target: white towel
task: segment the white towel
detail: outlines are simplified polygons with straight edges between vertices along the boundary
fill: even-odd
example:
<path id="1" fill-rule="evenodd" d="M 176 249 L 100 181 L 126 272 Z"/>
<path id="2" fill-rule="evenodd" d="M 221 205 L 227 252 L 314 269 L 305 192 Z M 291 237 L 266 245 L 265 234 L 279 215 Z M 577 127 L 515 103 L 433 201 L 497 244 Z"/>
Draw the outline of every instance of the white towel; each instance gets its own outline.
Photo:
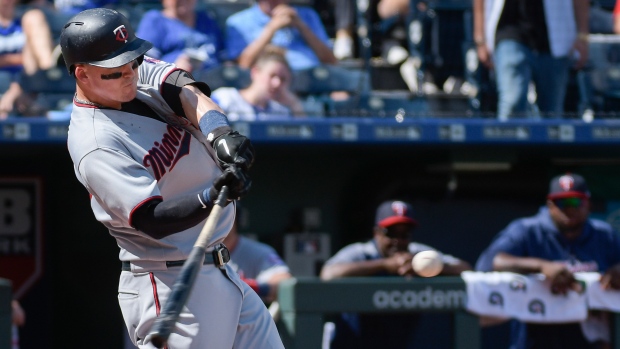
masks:
<path id="1" fill-rule="evenodd" d="M 524 275 L 506 272 L 467 272 L 461 274 L 467 289 L 467 302 L 466 309 L 471 312 L 480 315 L 508 318 L 514 318 L 524 322 L 541 323 L 555 323 L 578 322 L 586 319 L 588 313 L 585 294 L 569 291 L 567 295 L 553 295 L 550 291 L 550 287 L 543 274 Z"/>
<path id="2" fill-rule="evenodd" d="M 584 281 L 586 285 L 586 298 L 589 309 L 606 310 L 616 312 L 620 312 L 620 291 L 616 290 L 604 290 L 601 288 L 600 281 L 601 274 L 596 272 L 576 272 L 575 277 L 579 280 Z"/>

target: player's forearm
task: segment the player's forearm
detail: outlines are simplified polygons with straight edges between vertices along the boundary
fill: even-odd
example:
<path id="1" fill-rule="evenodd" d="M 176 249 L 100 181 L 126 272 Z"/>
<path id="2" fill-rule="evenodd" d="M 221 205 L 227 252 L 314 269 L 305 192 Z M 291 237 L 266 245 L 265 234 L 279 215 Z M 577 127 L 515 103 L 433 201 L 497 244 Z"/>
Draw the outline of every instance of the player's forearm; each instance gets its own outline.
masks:
<path id="1" fill-rule="evenodd" d="M 207 218 L 210 213 L 213 206 L 205 196 L 203 191 L 173 199 L 169 199 L 164 201 L 158 200 L 154 200 L 142 206 L 135 211 L 132 217 L 132 225 L 138 230 L 156 239 L 160 239 L 173 234 L 193 227 L 197 225 Z"/>
<path id="2" fill-rule="evenodd" d="M 194 126 L 198 127 L 201 118 L 209 111 L 214 110 L 223 113 L 223 111 L 211 98 L 207 96 L 199 89 L 195 86 L 191 85 L 186 85 L 181 89 L 180 96 L 180 101 L 186 116 Z"/>
<path id="3" fill-rule="evenodd" d="M 540 258 L 526 257 L 519 257 L 515 256 L 505 253 L 498 253 L 493 259 L 493 271 L 506 271 L 520 273 L 538 273 L 542 271 L 544 263 L 549 262 Z"/>
<path id="4" fill-rule="evenodd" d="M 471 266 L 468 262 L 460 260 L 458 263 L 452 264 L 444 264 L 444 266 L 442 270 L 441 275 L 460 275 L 463 271 L 472 270 Z"/>
<path id="5" fill-rule="evenodd" d="M 325 281 L 344 277 L 369 276 L 377 274 L 386 271 L 384 259 L 378 259 L 376 260 L 348 263 L 343 263 L 335 264 L 323 267 L 320 276 L 321 279 Z"/>

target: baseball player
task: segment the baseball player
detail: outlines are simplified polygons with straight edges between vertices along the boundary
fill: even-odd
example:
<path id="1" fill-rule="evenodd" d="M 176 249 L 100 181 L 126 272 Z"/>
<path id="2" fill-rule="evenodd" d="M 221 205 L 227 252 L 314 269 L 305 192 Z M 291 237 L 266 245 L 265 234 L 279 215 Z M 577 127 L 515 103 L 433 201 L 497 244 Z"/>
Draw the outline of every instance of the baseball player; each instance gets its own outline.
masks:
<path id="1" fill-rule="evenodd" d="M 65 24 L 60 37 L 60 43 L 66 66 L 76 81 L 76 91 L 69 129 L 68 146 L 77 178 L 89 192 L 94 216 L 107 227 L 119 246 L 122 265 L 118 295 L 120 307 L 131 339 L 139 348 L 153 348 L 150 329 L 167 298 L 180 270 L 213 206 L 219 190 L 225 185 L 229 187 L 232 198 L 237 199 L 246 194 L 252 184 L 246 172 L 252 164 L 254 155 L 250 140 L 232 131 L 224 114 L 208 97 L 210 90 L 206 84 L 194 81 L 190 74 L 172 65 L 143 56 L 153 46 L 147 41 L 137 38 L 127 18 L 115 10 L 96 8 L 78 13 Z M 168 348 L 284 348 L 274 323 L 260 298 L 227 264 L 228 250 L 221 243 L 231 228 L 235 214 L 235 204 L 224 207 L 194 285 L 200 292 L 192 292 L 168 341 Z"/>
<path id="2" fill-rule="evenodd" d="M 325 262 L 320 274 L 321 279 L 326 281 L 341 278 L 371 276 L 375 277 L 394 276 L 410 276 L 415 275 L 411 262 L 414 255 L 420 252 L 435 249 L 427 245 L 412 240 L 414 229 L 419 225 L 413 214 L 411 203 L 396 200 L 384 201 L 377 209 L 372 240 L 354 243 L 346 246 Z M 408 339 L 418 322 L 418 314 L 383 314 L 379 316 L 369 316 L 364 314 L 344 313 L 335 319 L 336 329 L 335 335 L 330 348 L 407 348 L 410 344 Z M 472 269 L 468 262 L 447 254 L 442 254 L 443 268 L 441 275 L 459 275 L 463 271 Z"/>
<path id="3" fill-rule="evenodd" d="M 252 287 L 266 303 L 272 302 L 276 298 L 278 285 L 281 281 L 292 277 L 290 269 L 271 246 L 245 237 L 238 233 L 238 222 L 236 221 L 223 243 L 230 249 L 230 265 L 240 276 L 246 283 Z"/>

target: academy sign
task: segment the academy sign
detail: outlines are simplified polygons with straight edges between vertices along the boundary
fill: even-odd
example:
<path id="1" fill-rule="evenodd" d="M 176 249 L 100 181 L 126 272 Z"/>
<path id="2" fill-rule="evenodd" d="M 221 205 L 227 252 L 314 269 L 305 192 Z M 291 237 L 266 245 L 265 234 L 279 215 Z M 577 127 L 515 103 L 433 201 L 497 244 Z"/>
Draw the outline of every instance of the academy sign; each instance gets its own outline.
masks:
<path id="1" fill-rule="evenodd" d="M 464 308 L 466 299 L 466 292 L 463 290 L 444 290 L 434 289 L 430 286 L 420 290 L 377 290 L 373 295 L 373 304 L 376 309 L 455 309 Z"/>

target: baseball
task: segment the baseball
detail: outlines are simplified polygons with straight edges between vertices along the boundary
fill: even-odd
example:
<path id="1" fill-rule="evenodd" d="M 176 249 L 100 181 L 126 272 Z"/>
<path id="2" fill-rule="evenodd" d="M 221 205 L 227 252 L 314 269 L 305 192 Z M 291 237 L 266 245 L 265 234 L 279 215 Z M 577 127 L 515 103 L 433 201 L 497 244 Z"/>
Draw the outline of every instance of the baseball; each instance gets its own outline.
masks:
<path id="1" fill-rule="evenodd" d="M 430 250 L 420 252 L 415 255 L 412 260 L 412 266 L 414 270 L 419 276 L 426 277 L 432 277 L 438 275 L 442 271 L 443 267 L 443 263 L 441 254 L 436 251 Z"/>

